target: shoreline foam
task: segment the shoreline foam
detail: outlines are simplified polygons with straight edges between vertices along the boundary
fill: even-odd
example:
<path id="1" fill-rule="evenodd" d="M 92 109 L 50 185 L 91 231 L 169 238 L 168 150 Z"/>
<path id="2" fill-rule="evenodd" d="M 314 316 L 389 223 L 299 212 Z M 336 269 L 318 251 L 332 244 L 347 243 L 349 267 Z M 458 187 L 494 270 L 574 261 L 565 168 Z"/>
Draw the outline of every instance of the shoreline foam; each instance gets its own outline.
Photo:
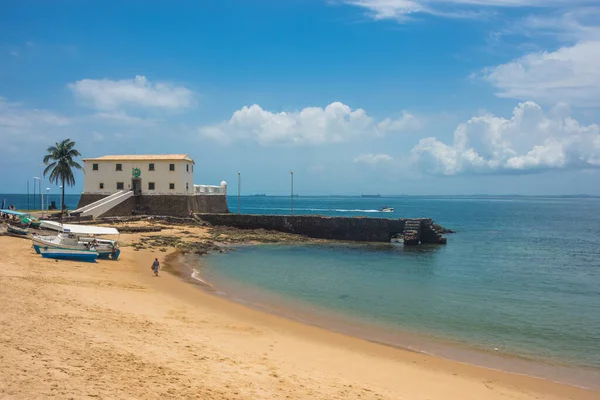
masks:
<path id="1" fill-rule="evenodd" d="M 200 289 L 219 298 L 262 312 L 358 339 L 398 349 L 441 358 L 458 363 L 540 379 L 585 389 L 600 390 L 600 370 L 539 359 L 535 359 L 517 354 L 499 353 L 481 348 L 469 347 L 466 344 L 418 333 L 385 328 L 380 325 L 366 323 L 334 312 L 313 309 L 306 311 L 307 306 L 298 300 L 294 300 L 263 291 L 259 288 L 242 288 L 243 284 L 231 280 L 229 285 L 220 285 L 204 278 L 199 270 L 187 265 L 186 255 L 178 255 L 168 261 L 179 270 L 193 271 L 190 278 L 199 284 Z M 206 263 L 206 259 L 194 256 L 198 263 Z M 260 295 L 247 295 L 257 290 L 261 291 Z"/>

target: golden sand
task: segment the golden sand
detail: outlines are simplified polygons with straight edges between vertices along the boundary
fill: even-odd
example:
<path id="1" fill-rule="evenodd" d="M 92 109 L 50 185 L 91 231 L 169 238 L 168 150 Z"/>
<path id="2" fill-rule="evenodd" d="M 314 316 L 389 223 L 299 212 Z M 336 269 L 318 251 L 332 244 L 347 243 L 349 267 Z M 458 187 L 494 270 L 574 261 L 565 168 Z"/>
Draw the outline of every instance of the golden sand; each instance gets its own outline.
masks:
<path id="1" fill-rule="evenodd" d="M 137 251 L 125 246 L 119 261 L 102 260 L 94 264 L 43 259 L 32 250 L 30 240 L 0 236 L 0 398 L 59 398 L 152 399 L 157 398 L 240 399 L 512 399 L 600 399 L 600 393 L 542 380 L 468 365 L 367 342 L 256 311 L 207 294 L 165 272 L 154 278 L 149 267 L 154 256 L 164 259 L 165 252 Z M 134 235 L 122 235 L 122 239 L 131 240 Z"/>

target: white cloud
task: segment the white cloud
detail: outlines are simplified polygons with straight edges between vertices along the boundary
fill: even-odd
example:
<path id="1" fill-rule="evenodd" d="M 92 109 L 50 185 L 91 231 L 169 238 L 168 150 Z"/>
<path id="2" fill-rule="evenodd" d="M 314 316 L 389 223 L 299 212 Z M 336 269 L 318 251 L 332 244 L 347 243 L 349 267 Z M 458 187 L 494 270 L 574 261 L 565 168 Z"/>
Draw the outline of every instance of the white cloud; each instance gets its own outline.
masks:
<path id="1" fill-rule="evenodd" d="M 109 123 L 115 124 L 126 125 L 153 125 L 158 121 L 151 119 L 146 119 L 128 115 L 128 114 L 123 111 L 112 111 L 110 112 L 100 112 L 93 115 L 92 118 Z"/>
<path id="2" fill-rule="evenodd" d="M 2 141 L 3 156 L 8 160 L 12 158 L 16 159 L 22 156 L 26 152 L 38 146 L 42 143 L 48 143 L 52 137 L 72 124 L 72 120 L 68 118 L 46 110 L 32 109 L 27 108 L 20 103 L 10 102 L 0 96 L 0 137 Z"/>
<path id="3" fill-rule="evenodd" d="M 547 115 L 538 104 L 531 102 L 520 103 L 514 110 L 512 118 L 508 119 L 487 115 L 475 117 L 457 127 L 454 133 L 454 142 L 448 145 L 431 137 L 421 140 L 411 151 L 412 161 L 424 172 L 436 175 L 481 174 L 490 173 L 533 172 L 550 169 L 580 169 L 600 167 L 600 127 L 595 124 L 584 126 L 569 116 L 569 110 L 564 105 L 560 105 Z"/>
<path id="4" fill-rule="evenodd" d="M 542 52 L 529 54 L 505 64 L 485 69 L 483 73 L 483 78 L 499 89 L 497 96 L 522 100 L 534 100 L 541 103 L 552 104 L 565 101 L 573 105 L 586 106 L 600 106 L 600 41 L 580 42 L 570 47 L 563 47 L 553 52 Z"/>
<path id="5" fill-rule="evenodd" d="M 551 8 L 574 7 L 578 5 L 592 4 L 592 0 L 474 0 L 342 0 L 347 4 L 367 9 L 370 16 L 376 20 L 393 19 L 401 22 L 409 19 L 412 14 L 428 14 L 442 17 L 457 18 L 468 18 L 479 17 L 495 9 L 512 8 Z"/>
<path id="6" fill-rule="evenodd" d="M 10 55 L 14 57 L 18 57 L 20 56 L 19 52 L 15 51 L 10 51 Z"/>
<path id="7" fill-rule="evenodd" d="M 95 108 L 106 110 L 110 110 L 128 106 L 168 109 L 172 110 L 190 107 L 195 104 L 195 93 L 182 86 L 177 86 L 166 82 L 151 83 L 143 76 L 138 75 L 134 79 L 117 81 L 106 79 L 99 80 L 83 79 L 67 85 L 79 99 Z"/>
<path id="8" fill-rule="evenodd" d="M 254 140 L 262 145 L 283 144 L 313 144 L 342 142 L 363 136 L 380 136 L 388 132 L 399 131 L 414 128 L 419 125 L 416 117 L 406 112 L 398 119 L 386 119 L 377 123 L 362 109 L 353 110 L 348 106 L 339 102 L 334 102 L 324 108 L 316 107 L 308 107 L 296 112 L 285 112 L 275 113 L 262 109 L 259 105 L 246 106 L 235 112 L 229 120 L 213 126 L 209 126 L 200 128 L 200 134 L 208 138 L 228 143 L 235 140 Z"/>
<path id="9" fill-rule="evenodd" d="M 395 119 L 390 118 L 386 118 L 378 124 L 378 127 L 381 132 L 392 132 L 397 131 L 416 130 L 421 128 L 421 122 L 418 118 L 411 114 L 403 110 L 402 117 Z"/>
<path id="10" fill-rule="evenodd" d="M 394 158 L 386 154 L 372 154 L 364 154 L 357 157 L 354 160 L 355 163 L 362 163 L 366 164 L 373 165 L 384 163 L 392 162 Z"/>
<path id="11" fill-rule="evenodd" d="M 20 103 L 9 102 L 0 96 L 0 133 L 5 134 L 9 134 L 35 128 L 40 129 L 46 127 L 53 127 L 69 125 L 71 121 L 70 119 L 45 110 L 31 109 L 26 108 Z"/>

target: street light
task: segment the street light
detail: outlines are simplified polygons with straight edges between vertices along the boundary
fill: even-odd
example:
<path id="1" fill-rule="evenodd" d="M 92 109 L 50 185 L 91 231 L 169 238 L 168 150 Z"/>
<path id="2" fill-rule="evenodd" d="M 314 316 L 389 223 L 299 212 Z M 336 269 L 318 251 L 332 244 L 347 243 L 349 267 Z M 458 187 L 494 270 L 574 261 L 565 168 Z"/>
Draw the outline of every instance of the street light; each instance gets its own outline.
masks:
<path id="1" fill-rule="evenodd" d="M 46 188 L 47 193 L 46 200 L 46 208 L 48 208 L 48 203 L 50 202 L 49 198 L 50 200 L 50 190 L 52 190 L 48 187 L 49 188 Z"/>
<path id="2" fill-rule="evenodd" d="M 43 220 L 44 216 L 44 197 L 43 193 L 42 188 L 44 181 L 44 174 L 43 172 L 44 164 L 40 164 L 40 177 L 41 177 L 40 181 L 40 185 L 41 203 L 41 209 L 42 215 L 41 217 Z"/>
<path id="3" fill-rule="evenodd" d="M 242 173 L 238 172 L 238 214 L 240 214 L 240 202 L 241 184 L 241 174 Z"/>
<path id="4" fill-rule="evenodd" d="M 39 184 L 39 191 L 41 199 L 40 205 L 42 212 L 42 218 L 43 216 L 43 194 L 42 190 L 41 179 L 38 177 L 34 177 L 34 182 L 36 181 L 37 180 Z M 35 187 L 35 183 L 34 184 L 34 188 Z"/>
<path id="5" fill-rule="evenodd" d="M 37 208 L 36 207 L 36 191 L 35 178 L 34 176 L 33 191 L 33 209 Z"/>
<path id="6" fill-rule="evenodd" d="M 291 215 L 295 214 L 294 213 L 294 175 L 293 171 L 290 171 L 291 177 Z"/>

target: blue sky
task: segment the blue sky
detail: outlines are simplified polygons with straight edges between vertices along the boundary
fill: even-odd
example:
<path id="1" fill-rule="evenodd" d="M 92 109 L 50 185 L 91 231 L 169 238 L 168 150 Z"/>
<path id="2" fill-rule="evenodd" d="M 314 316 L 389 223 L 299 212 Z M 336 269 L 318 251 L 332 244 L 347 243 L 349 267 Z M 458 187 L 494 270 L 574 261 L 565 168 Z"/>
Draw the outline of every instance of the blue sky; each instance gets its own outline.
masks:
<path id="1" fill-rule="evenodd" d="M 157 2 L 24 1 L 4 6 L 0 18 L 0 112 L 1 162 L 0 192 L 25 192 L 27 180 L 37 175 L 46 146 L 67 137 L 74 139 L 85 158 L 107 154 L 188 153 L 195 159 L 197 184 L 216 184 L 225 179 L 234 187 L 238 170 L 243 174 L 243 193 L 287 194 L 290 170 L 294 171 L 299 194 L 356 194 L 376 192 L 390 194 L 600 194 L 600 5 L 593 0 L 241 0 Z M 68 192 L 78 193 L 84 178 L 79 174 L 77 185 Z"/>

